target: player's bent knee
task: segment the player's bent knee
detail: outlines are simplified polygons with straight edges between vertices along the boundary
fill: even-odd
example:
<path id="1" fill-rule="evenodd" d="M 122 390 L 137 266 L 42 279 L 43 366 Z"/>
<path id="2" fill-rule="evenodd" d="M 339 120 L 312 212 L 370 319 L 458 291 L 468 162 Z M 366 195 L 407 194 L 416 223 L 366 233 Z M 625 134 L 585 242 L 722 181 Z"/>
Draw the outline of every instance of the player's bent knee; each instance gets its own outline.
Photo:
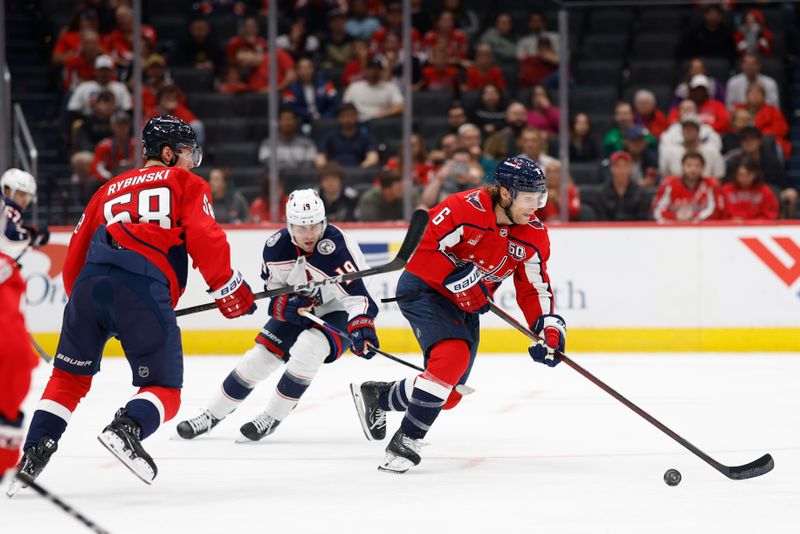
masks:
<path id="1" fill-rule="evenodd" d="M 299 373 L 302 376 L 314 376 L 322 364 L 329 355 L 331 351 L 330 345 L 325 335 L 317 329 L 309 329 L 300 334 L 291 350 L 291 358 L 286 366 L 295 373 Z"/>
<path id="2" fill-rule="evenodd" d="M 461 339 L 449 339 L 438 342 L 430 351 L 426 369 L 441 380 L 453 386 L 457 384 L 468 368 L 470 359 L 470 351 L 467 342 Z"/>
<path id="3" fill-rule="evenodd" d="M 252 348 L 245 353 L 243 358 L 237 365 L 235 369 L 237 374 L 245 381 L 255 385 L 265 379 L 276 369 L 283 363 L 282 359 L 260 343 L 256 343 Z"/>
<path id="4" fill-rule="evenodd" d="M 70 412 L 74 411 L 80 401 L 90 389 L 92 380 L 92 376 L 77 375 L 57 368 L 55 367 L 42 396 L 43 400 L 53 401 L 67 408 Z"/>
<path id="5" fill-rule="evenodd" d="M 458 405 L 461 400 L 464 397 L 454 389 L 453 389 L 450 394 L 443 407 L 444 410 L 448 410 L 453 408 Z"/>

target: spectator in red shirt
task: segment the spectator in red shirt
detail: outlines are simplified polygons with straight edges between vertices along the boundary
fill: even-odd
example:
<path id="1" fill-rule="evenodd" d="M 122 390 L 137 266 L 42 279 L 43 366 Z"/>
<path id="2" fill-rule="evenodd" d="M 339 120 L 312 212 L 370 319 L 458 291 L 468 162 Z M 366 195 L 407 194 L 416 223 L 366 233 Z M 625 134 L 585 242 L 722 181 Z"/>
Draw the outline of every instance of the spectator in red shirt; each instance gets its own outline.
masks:
<path id="1" fill-rule="evenodd" d="M 99 34 L 95 30 L 87 29 L 81 32 L 80 37 L 80 47 L 79 51 L 70 55 L 66 58 L 63 72 L 64 86 L 65 92 L 76 86 L 81 82 L 91 80 L 95 78 L 95 66 L 96 58 L 103 53 Z"/>
<path id="2" fill-rule="evenodd" d="M 532 88 L 530 107 L 528 111 L 527 120 L 527 125 L 533 127 L 551 134 L 557 134 L 559 127 L 560 113 L 558 109 L 552 105 L 546 89 L 542 85 L 537 85 Z"/>
<path id="3" fill-rule="evenodd" d="M 742 23 L 734 33 L 733 38 L 736 45 L 737 52 L 740 56 L 746 53 L 760 54 L 763 57 L 772 57 L 773 53 L 773 41 L 774 37 L 767 27 L 762 12 L 757 9 L 752 9 L 747 12 L 743 18 Z"/>
<path id="4" fill-rule="evenodd" d="M 637 125 L 642 127 L 649 131 L 654 137 L 659 138 L 669 125 L 667 120 L 662 111 L 657 108 L 656 98 L 652 91 L 645 89 L 639 89 L 634 96 L 634 120 Z"/>
<path id="5" fill-rule="evenodd" d="M 99 27 L 98 12 L 94 9 L 88 8 L 84 5 L 84 9 L 80 7 L 74 11 L 68 27 L 60 33 L 52 52 L 52 64 L 57 67 L 64 65 L 67 58 L 80 52 L 81 40 L 81 33 L 85 30 L 92 30 L 99 33 Z"/>
<path id="6" fill-rule="evenodd" d="M 561 210 L 562 203 L 561 190 L 561 163 L 557 160 L 552 160 L 544 167 L 547 183 L 548 194 L 546 206 L 536 211 L 536 216 L 542 221 L 563 221 Z M 568 193 L 568 217 L 570 221 L 575 221 L 579 218 L 581 203 L 578 189 L 574 184 L 571 177 L 567 177 L 568 181 L 567 191 Z"/>
<path id="7" fill-rule="evenodd" d="M 673 98 L 670 108 L 677 106 L 680 102 L 689 97 L 689 86 L 690 82 L 694 76 L 701 74 L 705 75 L 708 80 L 708 89 L 710 97 L 717 100 L 725 101 L 726 96 L 724 84 L 710 76 L 707 70 L 705 61 L 699 57 L 695 57 L 690 60 L 687 71 L 681 82 L 676 87 L 674 91 Z"/>
<path id="8" fill-rule="evenodd" d="M 258 19 L 253 16 L 249 16 L 244 19 L 238 35 L 231 38 L 226 45 L 225 50 L 229 64 L 238 64 L 239 58 L 239 52 L 243 50 L 259 55 L 266 53 L 268 46 L 267 40 L 259 35 L 259 26 Z"/>
<path id="9" fill-rule="evenodd" d="M 710 84 L 710 80 L 706 75 L 698 74 L 691 78 L 689 85 L 689 94 L 688 98 L 696 103 L 702 122 L 709 125 L 718 133 L 723 133 L 727 130 L 730 118 L 728 111 L 724 103 L 715 99 L 711 99 L 709 90 Z M 678 110 L 675 106 L 670 112 L 668 119 L 671 124 L 678 120 Z"/>
<path id="10" fill-rule="evenodd" d="M 277 88 L 280 92 L 296 80 L 295 63 L 291 56 L 284 50 L 280 48 L 276 50 L 277 63 L 277 72 L 278 78 Z M 269 60 L 270 54 L 266 51 L 261 57 L 261 61 L 257 68 L 253 71 L 249 78 L 248 82 L 252 90 L 261 93 L 266 93 L 269 89 Z M 238 53 L 241 57 L 242 52 Z"/>
<path id="11" fill-rule="evenodd" d="M 360 40 L 356 40 L 353 44 L 352 55 L 351 59 L 346 63 L 341 76 L 341 86 L 343 90 L 352 83 L 362 79 L 367 63 L 370 59 L 369 46 L 366 41 Z"/>
<path id="12" fill-rule="evenodd" d="M 776 142 L 783 152 L 784 160 L 788 160 L 791 153 L 792 146 L 786 137 L 788 134 L 788 124 L 780 109 L 766 103 L 766 93 L 764 87 L 757 83 L 753 83 L 748 87 L 746 95 L 746 103 L 736 105 L 736 109 L 745 109 L 751 113 L 753 117 L 753 124 L 765 135 L 770 135 L 774 136 Z"/>
<path id="13" fill-rule="evenodd" d="M 430 64 L 422 69 L 422 74 L 424 82 L 424 87 L 427 91 L 450 92 L 453 97 L 457 96 L 459 89 L 459 70 L 449 63 L 448 52 L 444 46 L 440 46 L 433 50 Z"/>
<path id="14" fill-rule="evenodd" d="M 719 187 L 716 179 L 702 176 L 705 161 L 702 155 L 696 152 L 687 152 L 682 159 L 682 176 L 673 176 L 664 180 L 659 188 L 653 201 L 653 215 L 655 220 L 661 223 L 674 221 L 683 222 L 699 222 L 713 219 L 717 216 L 719 209 Z"/>
<path id="15" fill-rule="evenodd" d="M 259 197 L 252 202 L 249 208 L 249 222 L 253 224 L 269 224 L 272 220 L 270 206 L 271 181 L 269 175 L 263 175 L 261 182 L 261 191 Z M 278 222 L 284 222 L 286 217 L 285 209 L 288 199 L 285 194 L 285 189 L 283 183 L 279 181 L 277 185 L 278 196 L 279 200 L 278 205 Z"/>
<path id="16" fill-rule="evenodd" d="M 142 104 L 145 111 L 158 105 L 158 93 L 163 86 L 167 84 L 166 70 L 166 61 L 164 57 L 158 54 L 151 54 L 147 59 L 143 65 L 144 81 L 142 89 Z"/>
<path id="17" fill-rule="evenodd" d="M 109 52 L 115 60 L 116 65 L 127 71 L 131 66 L 133 59 L 133 13 L 130 7 L 126 5 L 120 5 L 116 11 L 116 29 L 109 34 L 108 39 L 108 46 Z M 141 40 L 143 47 L 143 57 L 147 57 L 156 50 L 156 32 L 152 26 L 145 24 L 141 25 Z"/>
<path id="18" fill-rule="evenodd" d="M 434 166 L 428 161 L 427 150 L 420 135 L 414 132 L 411 136 L 412 168 L 412 178 L 415 184 L 424 186 L 428 184 L 434 172 Z M 389 159 L 385 165 L 383 170 L 398 171 L 402 171 L 402 163 L 404 144 L 402 141 L 398 149 L 398 154 Z"/>
<path id="19" fill-rule="evenodd" d="M 721 218 L 737 221 L 752 220 L 774 220 L 778 218 L 779 212 L 779 203 L 771 188 L 764 183 L 764 179 L 759 164 L 750 158 L 746 157 L 741 160 L 734 174 L 734 180 L 722 186 L 722 195 L 724 202 Z"/>
<path id="20" fill-rule="evenodd" d="M 162 114 L 167 114 L 172 115 L 181 119 L 190 125 L 194 131 L 199 145 L 203 145 L 205 140 L 204 131 L 204 125 L 182 102 L 183 93 L 178 86 L 172 84 L 162 86 L 157 95 L 157 105 L 149 110 L 146 110 L 145 121 Z"/>
<path id="21" fill-rule="evenodd" d="M 507 89 L 506 82 L 501 69 L 494 64 L 494 55 L 491 48 L 488 44 L 483 43 L 475 46 L 475 60 L 473 65 L 467 68 L 466 81 L 462 86 L 462 91 L 478 90 L 483 88 L 486 84 L 492 84 L 496 86 L 504 93 Z"/>
<path id="22" fill-rule="evenodd" d="M 115 176 L 133 168 L 138 163 L 135 156 L 135 140 L 131 133 L 131 119 L 127 112 L 121 111 L 115 111 L 110 120 L 112 136 L 104 139 L 96 146 L 93 159 L 88 171 L 99 181 L 104 182 Z"/>
<path id="23" fill-rule="evenodd" d="M 466 58 L 468 43 L 467 35 L 455 28 L 455 22 L 453 14 L 449 11 L 445 10 L 439 13 L 433 30 L 427 33 L 423 40 L 426 55 L 431 58 L 435 49 L 439 47 L 445 47 L 448 62 L 453 65 L 460 65 Z"/>
<path id="24" fill-rule="evenodd" d="M 402 39 L 402 3 L 394 1 L 388 4 L 384 24 L 375 31 L 372 35 L 370 48 L 372 53 L 383 52 L 383 44 L 384 40 L 389 33 L 394 33 Z M 422 50 L 422 39 L 420 33 L 412 27 L 411 32 L 411 38 L 412 42 L 411 46 L 413 54 L 419 54 Z"/>

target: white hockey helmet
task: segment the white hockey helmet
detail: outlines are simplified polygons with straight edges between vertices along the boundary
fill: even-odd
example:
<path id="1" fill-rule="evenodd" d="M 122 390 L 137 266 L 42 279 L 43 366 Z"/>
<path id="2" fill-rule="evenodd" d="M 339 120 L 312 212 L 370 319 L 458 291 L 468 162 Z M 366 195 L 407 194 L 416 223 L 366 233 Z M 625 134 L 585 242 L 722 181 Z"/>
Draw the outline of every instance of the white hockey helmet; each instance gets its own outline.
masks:
<path id="1" fill-rule="evenodd" d="M 15 168 L 10 168 L 4 172 L 0 180 L 0 188 L 5 194 L 5 188 L 9 189 L 8 197 L 11 198 L 18 191 L 31 194 L 32 200 L 36 198 L 37 186 L 34 177 L 28 172 Z"/>
<path id="2" fill-rule="evenodd" d="M 297 244 L 293 231 L 293 226 L 309 226 L 321 224 L 320 237 L 324 231 L 327 224 L 324 204 L 318 194 L 314 189 L 302 189 L 294 191 L 290 194 L 286 206 L 286 214 L 287 228 L 294 243 Z"/>

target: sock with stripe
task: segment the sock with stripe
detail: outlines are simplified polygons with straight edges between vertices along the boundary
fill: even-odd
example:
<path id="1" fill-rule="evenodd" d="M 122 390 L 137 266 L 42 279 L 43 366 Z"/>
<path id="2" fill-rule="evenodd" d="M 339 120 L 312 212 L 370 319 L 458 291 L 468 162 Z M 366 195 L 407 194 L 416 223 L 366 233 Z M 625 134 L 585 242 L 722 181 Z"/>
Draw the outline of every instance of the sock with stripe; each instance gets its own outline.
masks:
<path id="1" fill-rule="evenodd" d="M 60 369 L 54 369 L 39 403 L 31 419 L 31 423 L 23 446 L 23 450 L 36 446 L 42 437 L 47 436 L 57 441 L 61 438 L 74 411 L 80 401 L 91 388 L 92 376 L 77 375 Z"/>
<path id="2" fill-rule="evenodd" d="M 136 422 L 141 428 L 140 438 L 144 439 L 154 433 L 161 424 L 173 418 L 177 413 L 180 406 L 180 396 L 181 390 L 177 388 L 169 388 L 157 386 L 141 387 L 138 392 L 125 406 L 126 415 Z"/>
<path id="3" fill-rule="evenodd" d="M 281 358 L 258 341 L 253 348 L 246 352 L 241 360 L 225 379 L 217 393 L 208 405 L 208 412 L 217 419 L 222 419 L 234 411 L 253 390 L 255 386 L 266 378 L 284 363 Z"/>

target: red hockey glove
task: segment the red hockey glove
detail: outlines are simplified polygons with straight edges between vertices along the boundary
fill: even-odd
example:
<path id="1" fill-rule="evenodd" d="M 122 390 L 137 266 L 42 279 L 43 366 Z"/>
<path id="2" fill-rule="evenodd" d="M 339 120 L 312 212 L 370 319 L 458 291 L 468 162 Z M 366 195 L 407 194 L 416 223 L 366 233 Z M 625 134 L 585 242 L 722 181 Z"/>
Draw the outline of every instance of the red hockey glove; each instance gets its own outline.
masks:
<path id="1" fill-rule="evenodd" d="M 530 346 L 528 350 L 533 360 L 538 363 L 542 363 L 550 367 L 553 367 L 562 361 L 555 355 L 556 350 L 563 352 L 565 345 L 566 327 L 565 322 L 561 316 L 553 314 L 544 314 L 538 318 L 531 330 L 543 338 L 542 340 Z"/>
<path id="2" fill-rule="evenodd" d="M 351 351 L 357 355 L 366 359 L 372 358 L 376 353 L 369 350 L 369 346 L 379 348 L 379 343 L 374 326 L 374 322 L 373 318 L 367 315 L 359 315 L 350 320 L 348 324 L 348 332 L 350 335 L 352 344 Z"/>
<path id="3" fill-rule="evenodd" d="M 249 286 L 239 271 L 234 271 L 230 279 L 218 289 L 208 292 L 214 298 L 219 309 L 224 316 L 229 319 L 252 314 L 255 312 L 256 308 L 254 296 Z"/>
<path id="4" fill-rule="evenodd" d="M 482 281 L 483 274 L 474 264 L 470 263 L 453 271 L 444 279 L 443 284 L 447 290 L 453 294 L 452 301 L 463 311 L 482 314 L 489 310 L 489 293 Z"/>

